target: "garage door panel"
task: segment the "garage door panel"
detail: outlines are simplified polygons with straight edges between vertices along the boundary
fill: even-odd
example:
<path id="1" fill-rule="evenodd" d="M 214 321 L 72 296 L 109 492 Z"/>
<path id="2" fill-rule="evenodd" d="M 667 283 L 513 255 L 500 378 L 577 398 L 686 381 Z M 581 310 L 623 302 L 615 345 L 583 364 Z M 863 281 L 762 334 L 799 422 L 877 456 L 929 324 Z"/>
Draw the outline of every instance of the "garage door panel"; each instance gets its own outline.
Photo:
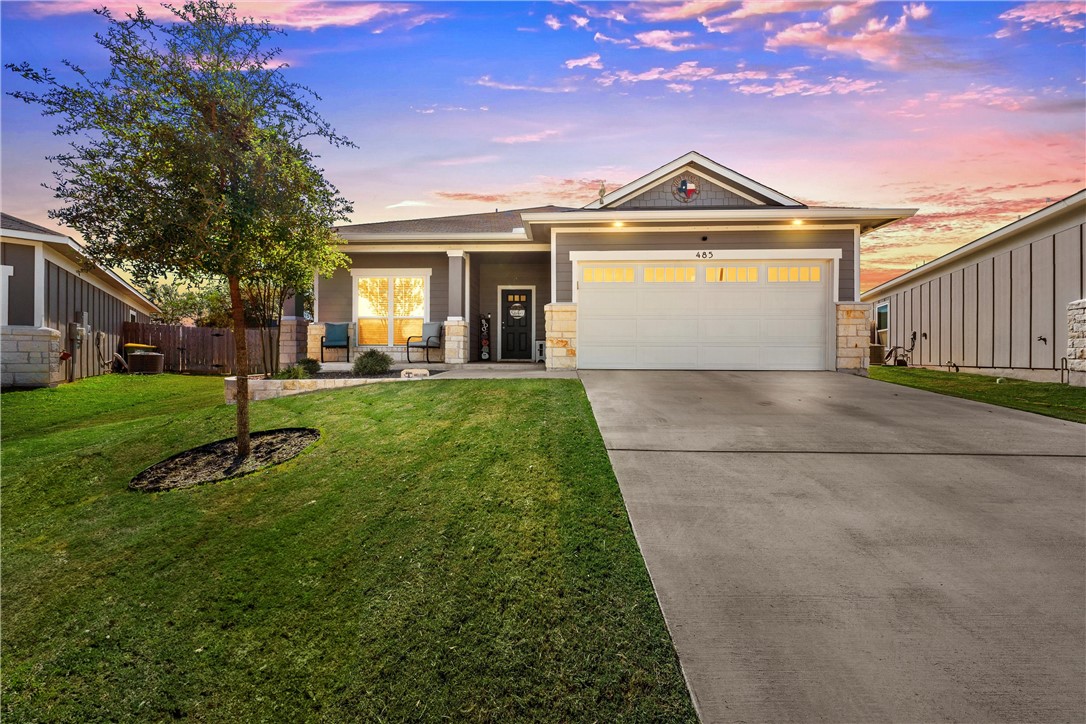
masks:
<path id="1" fill-rule="evenodd" d="M 650 344 L 657 341 L 684 339 L 693 339 L 697 337 L 699 322 L 698 317 L 640 317 L 636 326 L 636 337 L 639 342 Z"/>
<path id="2" fill-rule="evenodd" d="M 776 318 L 778 319 L 761 319 L 763 335 L 767 340 L 788 340 L 810 344 L 821 345 L 824 337 L 824 322 L 817 318 Z"/>
<path id="3" fill-rule="evenodd" d="M 711 315 L 750 312 L 759 312 L 765 304 L 762 290 L 754 289 L 746 292 L 733 289 L 724 290 L 708 289 L 703 292 L 700 298 L 700 310 L 702 314 Z"/>
<path id="4" fill-rule="evenodd" d="M 761 319 L 757 317 L 704 317 L 699 320 L 698 336 L 705 342 L 709 344 L 727 342 L 740 344 L 750 341 L 756 341 L 761 333 Z"/>
<path id="5" fill-rule="evenodd" d="M 628 341 L 637 337 L 637 326 L 638 320 L 635 316 L 618 317 L 609 317 L 593 318 L 583 321 L 581 328 L 581 335 L 588 339 L 599 340 L 603 342 L 618 340 Z"/>
<path id="6" fill-rule="evenodd" d="M 686 315 L 698 315 L 698 292 L 694 289 L 676 289 L 676 285 L 660 285 L 652 289 L 644 290 L 638 295 L 636 307 L 638 314 L 661 315 L 669 314 Z"/>
<path id="7" fill-rule="evenodd" d="M 760 346 L 752 344 L 747 345 L 712 346 L 704 345 L 699 348 L 697 369 L 759 369 L 761 362 Z"/>
<path id="8" fill-rule="evenodd" d="M 765 295 L 762 309 L 767 312 L 777 314 L 794 314 L 796 310 L 820 308 L 825 301 L 825 293 L 824 288 L 802 289 L 789 288 L 787 284 L 779 284 Z"/>
<path id="9" fill-rule="evenodd" d="M 742 262 L 748 268 L 757 267 L 757 274 L 746 273 L 748 281 L 732 280 L 718 272 L 722 262 L 635 264 L 632 282 L 610 283 L 595 281 L 595 272 L 580 274 L 584 279 L 578 287 L 578 366 L 587 369 L 654 369 L 819 370 L 827 368 L 833 313 L 829 285 L 833 275 L 826 270 L 817 282 L 791 279 L 790 271 L 782 276 L 780 268 L 807 267 L 809 280 L 818 261 L 773 261 L 778 273 L 771 282 L 767 262 Z M 683 269 L 682 281 L 667 281 L 666 268 Z M 655 267 L 664 268 L 665 276 L 660 278 Z M 695 274 L 684 271 L 691 266 Z"/>
<path id="10" fill-rule="evenodd" d="M 628 315 L 636 308 L 637 298 L 636 290 L 632 287 L 609 285 L 608 288 L 594 288 L 581 291 L 581 304 L 592 308 L 597 316 L 604 316 L 613 314 Z"/>
<path id="11" fill-rule="evenodd" d="M 697 345 L 668 345 L 654 346 L 642 345 L 637 348 L 637 361 L 646 368 L 668 368 L 689 369 L 695 367 L 698 353 Z"/>

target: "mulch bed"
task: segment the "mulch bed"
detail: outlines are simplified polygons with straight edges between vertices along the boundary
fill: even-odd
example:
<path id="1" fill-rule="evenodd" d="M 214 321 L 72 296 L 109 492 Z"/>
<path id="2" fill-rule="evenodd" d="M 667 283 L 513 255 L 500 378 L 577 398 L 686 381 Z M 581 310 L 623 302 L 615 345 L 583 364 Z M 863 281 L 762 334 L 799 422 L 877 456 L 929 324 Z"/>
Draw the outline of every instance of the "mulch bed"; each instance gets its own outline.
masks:
<path id="1" fill-rule="evenodd" d="M 282 463 L 295 457 L 320 438 L 319 430 L 309 428 L 283 428 L 250 434 L 251 454 L 244 460 L 237 460 L 236 438 L 224 439 L 179 453 L 144 470 L 129 482 L 129 488 L 136 491 L 151 492 L 183 488 L 235 478 Z"/>
<path id="2" fill-rule="evenodd" d="M 334 371 L 322 371 L 313 376 L 318 379 L 339 379 L 362 378 L 372 379 L 377 378 L 397 378 L 401 376 L 401 370 L 392 370 L 387 373 L 361 376 L 353 374 L 353 372 L 349 371 L 338 372 Z M 441 369 L 429 369 L 429 376 L 433 377 L 438 375 L 445 371 Z"/>

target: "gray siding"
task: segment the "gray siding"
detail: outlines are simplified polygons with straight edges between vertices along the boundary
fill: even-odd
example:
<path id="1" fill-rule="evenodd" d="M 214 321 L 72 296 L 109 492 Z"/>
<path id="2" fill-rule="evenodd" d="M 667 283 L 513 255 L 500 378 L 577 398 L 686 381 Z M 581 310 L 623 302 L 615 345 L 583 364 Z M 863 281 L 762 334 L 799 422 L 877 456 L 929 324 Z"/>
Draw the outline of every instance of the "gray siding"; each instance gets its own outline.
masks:
<path id="1" fill-rule="evenodd" d="M 357 269 L 404 269 L 431 268 L 429 291 L 429 311 L 430 321 L 446 321 L 448 313 L 449 267 L 447 254 L 443 252 L 427 253 L 349 254 L 351 267 Z M 350 269 L 337 269 L 331 278 L 321 277 L 318 281 L 318 313 L 320 322 L 353 322 L 353 294 Z"/>
<path id="2" fill-rule="evenodd" d="M 759 205 L 734 193 L 700 175 L 689 172 L 676 174 L 664 182 L 617 206 L 620 209 L 665 208 L 750 207 Z M 687 203 L 677 200 L 672 192 L 673 181 L 680 176 L 697 181 L 699 193 Z"/>
<path id="3" fill-rule="evenodd" d="M 480 278 L 481 264 L 478 260 L 482 257 L 472 254 L 470 258 L 469 310 L 467 319 L 469 323 L 469 360 L 478 361 L 480 352 Z"/>
<path id="4" fill-rule="evenodd" d="M 13 274 L 8 280 L 8 324 L 32 326 L 36 325 L 41 321 L 33 319 L 34 303 L 35 247 L 23 244 L 4 243 L 0 245 L 0 263 L 13 267 Z"/>
<path id="5" fill-rule="evenodd" d="M 550 280 L 549 265 L 546 261 L 517 263 L 518 262 L 486 263 L 480 265 L 479 274 L 480 289 L 479 310 L 480 314 L 491 314 L 493 327 L 491 337 L 492 351 L 497 355 L 497 336 L 500 331 L 500 316 L 498 306 L 497 286 L 511 286 L 520 285 L 536 287 L 533 308 L 536 339 L 545 339 L 545 324 L 544 307 L 550 300 Z"/>
<path id="6" fill-rule="evenodd" d="M 1031 231 L 1009 239 L 994 248 L 977 253 L 933 277 L 917 279 L 915 283 L 878 299 L 875 304 L 890 301 L 890 344 L 906 346 L 913 330 L 919 335 L 913 361 L 927 365 L 942 365 L 949 361 L 964 367 L 1042 369 L 1058 369 L 1067 349 L 1066 308 L 1069 302 L 1085 297 L 1086 255 L 1081 218 L 1069 213 Z"/>
<path id="7" fill-rule="evenodd" d="M 842 251 L 839 272 L 839 287 L 840 301 L 854 301 L 854 266 L 855 254 L 853 231 L 844 230 L 776 231 L 764 230 L 715 232 L 705 231 L 709 241 L 701 242 L 702 232 L 637 232 L 605 234 L 560 233 L 556 235 L 556 268 L 557 302 L 572 302 L 572 266 L 570 260 L 570 251 L 613 251 L 686 250 L 708 249 L 719 250 L 740 250 L 813 249 L 817 248 L 838 249 Z"/>
<path id="8" fill-rule="evenodd" d="M 74 380 L 101 374 L 111 362 L 114 352 L 120 351 L 123 323 L 130 320 L 130 313 L 136 311 L 135 322 L 148 323 L 148 316 L 135 310 L 127 303 L 47 260 L 45 264 L 45 325 L 61 331 L 63 348 L 72 352 L 71 370 Z M 73 348 L 67 337 L 67 323 L 83 321 L 80 312 L 87 312 L 91 330 L 78 350 Z M 103 332 L 105 336 L 100 345 L 96 343 L 96 332 Z"/>

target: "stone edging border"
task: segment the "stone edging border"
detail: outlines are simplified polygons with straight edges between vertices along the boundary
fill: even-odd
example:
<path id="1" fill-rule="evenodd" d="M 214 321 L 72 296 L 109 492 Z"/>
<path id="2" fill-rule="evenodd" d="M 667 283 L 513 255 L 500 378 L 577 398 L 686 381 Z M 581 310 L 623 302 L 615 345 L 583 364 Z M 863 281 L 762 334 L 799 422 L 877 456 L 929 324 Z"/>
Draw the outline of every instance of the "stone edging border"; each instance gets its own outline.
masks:
<path id="1" fill-rule="evenodd" d="M 258 401 L 330 389 L 334 389 L 380 383 L 409 381 L 413 379 L 427 379 L 427 377 L 398 377 L 376 378 L 289 379 L 281 380 L 249 377 L 249 400 Z M 225 400 L 227 404 L 236 404 L 236 377 L 226 377 L 225 382 Z"/>

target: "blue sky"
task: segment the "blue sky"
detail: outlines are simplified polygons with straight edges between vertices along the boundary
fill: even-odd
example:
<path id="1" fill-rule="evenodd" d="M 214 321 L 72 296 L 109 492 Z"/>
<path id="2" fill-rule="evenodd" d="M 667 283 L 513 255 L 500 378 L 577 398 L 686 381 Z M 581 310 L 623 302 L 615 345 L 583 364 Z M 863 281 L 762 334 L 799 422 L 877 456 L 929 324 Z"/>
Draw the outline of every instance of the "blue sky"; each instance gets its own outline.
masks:
<path id="1" fill-rule="evenodd" d="M 238 2 L 240 13 L 270 20 L 288 31 L 279 41 L 290 77 L 321 94 L 320 110 L 360 148 L 321 150 L 327 175 L 355 205 L 354 222 L 464 213 L 551 203 L 580 206 L 592 200 L 602 181 L 611 190 L 693 149 L 788 195 L 814 204 L 920 207 L 917 219 L 864 239 L 864 287 L 869 287 L 1086 186 L 1085 4 L 1081 2 L 871 2 L 443 3 L 280 2 Z M 102 2 L 2 2 L 2 60 L 59 68 L 62 57 L 101 73 L 105 59 L 92 39 L 103 23 L 89 12 Z M 44 157 L 64 147 L 35 109 L 5 95 L 2 110 L 2 188 L 4 211 L 47 225 L 49 166 Z M 15 90 L 23 81 L 6 71 L 2 89 Z M 134 2 L 109 3 L 115 11 L 129 10 Z"/>

